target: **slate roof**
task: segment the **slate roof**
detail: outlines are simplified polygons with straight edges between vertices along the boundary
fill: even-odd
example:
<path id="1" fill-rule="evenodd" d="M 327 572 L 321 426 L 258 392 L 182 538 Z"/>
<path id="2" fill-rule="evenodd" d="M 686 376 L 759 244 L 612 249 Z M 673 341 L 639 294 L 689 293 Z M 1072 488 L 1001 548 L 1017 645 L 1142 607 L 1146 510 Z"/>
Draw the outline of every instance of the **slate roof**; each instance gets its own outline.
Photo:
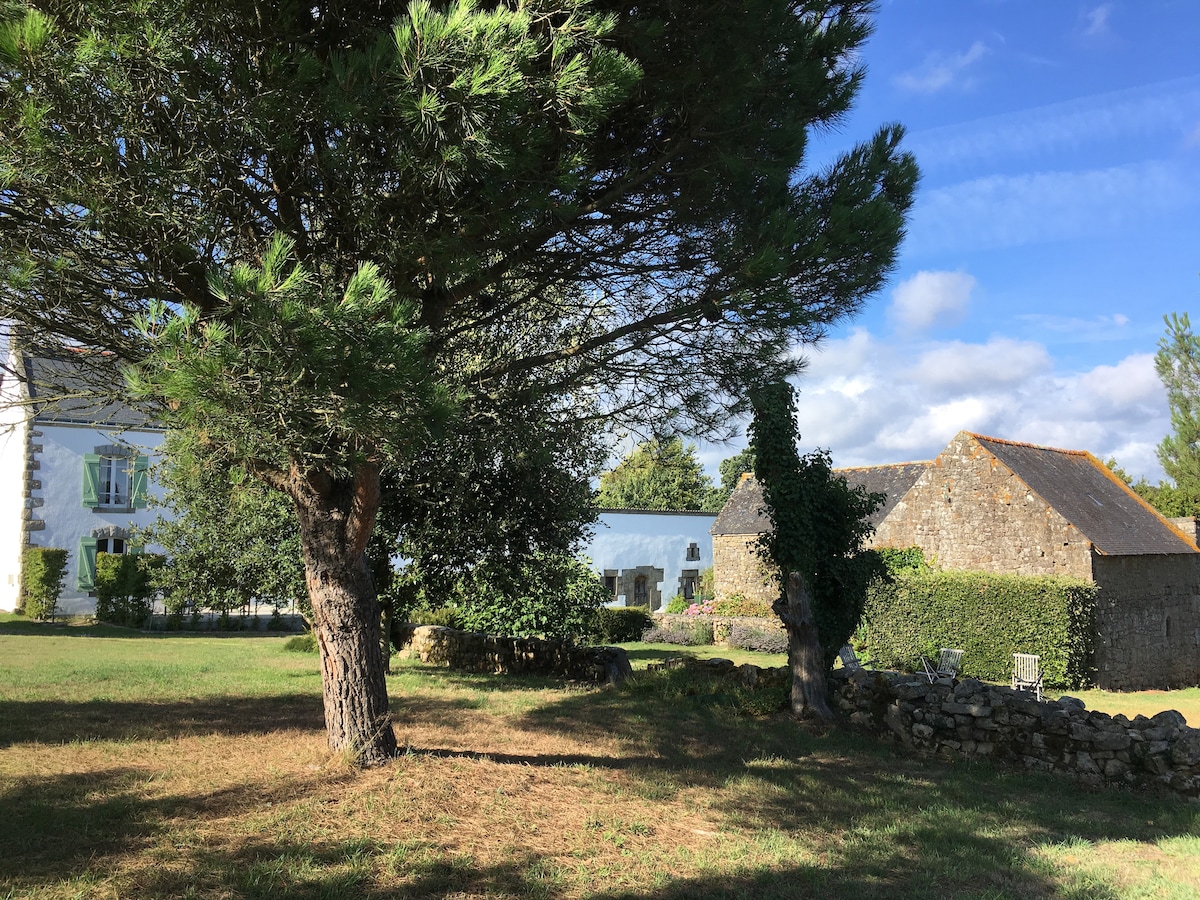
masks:
<path id="1" fill-rule="evenodd" d="M 1009 441 L 976 434 L 970 435 L 1084 535 L 1099 553 L 1113 556 L 1196 552 L 1197 548 L 1181 531 L 1156 512 L 1095 457 L 1084 451 L 1065 450 Z"/>
<path id="2" fill-rule="evenodd" d="M 105 354 L 81 353 L 77 356 L 24 356 L 19 377 L 32 401 L 36 419 L 42 423 L 150 429 L 158 430 L 160 426 L 147 414 L 120 401 L 116 396 L 125 383 L 115 358 Z"/>
<path id="3" fill-rule="evenodd" d="M 834 469 L 834 474 L 843 475 L 851 486 L 865 486 L 868 491 L 886 494 L 886 502 L 868 519 L 872 525 L 877 526 L 931 463 L 924 461 L 875 466 Z M 742 478 L 712 526 L 710 534 L 760 534 L 770 530 L 770 523 L 763 510 L 763 498 L 761 486 L 751 473 L 747 473 Z"/>

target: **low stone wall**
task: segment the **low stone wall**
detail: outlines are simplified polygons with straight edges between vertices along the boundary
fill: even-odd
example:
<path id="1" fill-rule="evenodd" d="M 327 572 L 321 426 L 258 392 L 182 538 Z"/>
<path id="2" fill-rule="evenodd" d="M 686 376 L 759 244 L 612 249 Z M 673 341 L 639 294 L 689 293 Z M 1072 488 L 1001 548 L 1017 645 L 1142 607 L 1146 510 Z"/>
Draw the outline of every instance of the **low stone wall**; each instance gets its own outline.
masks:
<path id="1" fill-rule="evenodd" d="M 835 708 L 852 726 L 921 751 L 983 759 L 1032 770 L 1063 774 L 1089 787 L 1120 786 L 1161 790 L 1200 800 L 1200 729 L 1188 727 L 1181 713 L 1167 710 L 1151 718 L 1138 716 L 1132 720 L 1086 709 L 1082 701 L 1072 698 L 1038 702 L 1032 694 L 968 679 L 955 683 L 946 678 L 932 685 L 921 675 L 834 669 L 829 678 Z M 736 678 L 749 687 L 763 687 L 791 679 L 788 667 L 766 668 L 719 659 L 698 660 L 681 658 L 651 665 L 650 669 L 684 666 L 722 677 Z"/>
<path id="2" fill-rule="evenodd" d="M 952 684 L 947 678 L 931 685 L 925 677 L 892 673 L 834 670 L 831 681 L 836 707 L 852 724 L 919 750 L 995 760 L 1032 770 L 1062 773 L 1089 787 L 1116 785 L 1164 789 L 1191 798 L 1200 798 L 1200 729 L 1190 728 L 1180 713 L 1168 710 L 1151 718 L 1116 716 L 1086 709 L 1081 701 L 1066 696 L 1057 701 L 1037 701 L 1032 694 L 967 679 Z"/>
<path id="3" fill-rule="evenodd" d="M 423 662 L 471 672 L 497 674 L 536 674 L 597 683 L 619 683 L 632 673 L 625 649 L 618 647 L 578 647 L 561 642 L 532 638 L 513 638 L 463 631 L 441 626 L 426 626 L 401 623 L 392 626 L 392 638 L 397 650 Z"/>

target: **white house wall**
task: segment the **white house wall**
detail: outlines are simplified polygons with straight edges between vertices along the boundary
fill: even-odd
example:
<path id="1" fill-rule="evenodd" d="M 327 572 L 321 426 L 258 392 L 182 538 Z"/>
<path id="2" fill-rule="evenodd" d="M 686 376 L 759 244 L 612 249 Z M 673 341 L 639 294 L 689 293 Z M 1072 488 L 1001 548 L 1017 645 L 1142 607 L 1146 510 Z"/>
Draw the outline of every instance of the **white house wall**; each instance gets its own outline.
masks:
<path id="1" fill-rule="evenodd" d="M 23 519 L 24 515 L 27 423 L 25 409 L 0 404 L 0 611 L 14 611 L 17 605 L 22 548 L 24 541 Z"/>
<path id="2" fill-rule="evenodd" d="M 107 430 L 83 426 L 36 423 L 31 442 L 42 450 L 34 455 L 41 464 L 36 476 L 41 483 L 41 490 L 32 492 L 36 502 L 39 497 L 43 503 L 33 510 L 34 518 L 44 521 L 44 527 L 30 533 L 30 543 L 35 546 L 63 548 L 69 551 L 67 572 L 57 611 L 64 614 L 94 613 L 96 600 L 78 589 L 79 538 L 93 535 L 96 530 L 109 526 L 129 530 L 154 524 L 159 514 L 152 501 L 149 508 L 132 510 L 94 510 L 82 505 L 84 454 L 93 452 L 100 445 L 121 444 L 150 457 L 152 466 L 164 435 L 158 431 Z M 161 489 L 152 479 L 147 479 L 147 491 L 151 498 L 159 496 Z M 161 551 L 157 546 L 147 546 L 147 552 Z"/>
<path id="3" fill-rule="evenodd" d="M 661 569 L 663 577 L 651 587 L 660 595 L 663 605 L 679 592 L 680 579 L 684 570 L 702 570 L 712 567 L 712 540 L 709 531 L 715 519 L 714 513 L 616 511 L 600 512 L 593 537 L 585 552 L 595 569 L 603 575 L 609 572 L 631 572 L 637 569 Z M 632 605 L 632 599 L 618 588 L 616 605 Z M 687 550 L 694 543 L 699 550 L 699 559 L 687 560 Z"/>

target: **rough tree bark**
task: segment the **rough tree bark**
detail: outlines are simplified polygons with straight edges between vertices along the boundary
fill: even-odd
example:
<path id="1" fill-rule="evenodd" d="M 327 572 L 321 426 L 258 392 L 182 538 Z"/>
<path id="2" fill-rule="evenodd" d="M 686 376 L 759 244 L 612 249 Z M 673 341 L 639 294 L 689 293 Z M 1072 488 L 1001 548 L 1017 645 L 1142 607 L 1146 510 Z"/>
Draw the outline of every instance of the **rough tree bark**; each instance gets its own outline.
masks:
<path id="1" fill-rule="evenodd" d="M 780 598 L 774 602 L 773 609 L 784 623 L 788 637 L 788 656 L 792 674 L 791 709 L 794 716 L 815 718 L 823 722 L 830 722 L 835 718 L 828 702 L 828 687 L 819 635 L 813 612 L 811 598 L 801 573 L 793 572 L 787 577 L 786 600 Z"/>
<path id="2" fill-rule="evenodd" d="M 281 484 L 295 502 L 322 674 L 324 709 L 330 751 L 349 753 L 358 765 L 378 765 L 396 756 L 397 744 L 388 706 L 379 606 L 374 581 L 365 552 L 380 504 L 379 470 L 371 464 L 360 464 L 351 477 L 335 478 L 326 473 L 291 471 Z"/>

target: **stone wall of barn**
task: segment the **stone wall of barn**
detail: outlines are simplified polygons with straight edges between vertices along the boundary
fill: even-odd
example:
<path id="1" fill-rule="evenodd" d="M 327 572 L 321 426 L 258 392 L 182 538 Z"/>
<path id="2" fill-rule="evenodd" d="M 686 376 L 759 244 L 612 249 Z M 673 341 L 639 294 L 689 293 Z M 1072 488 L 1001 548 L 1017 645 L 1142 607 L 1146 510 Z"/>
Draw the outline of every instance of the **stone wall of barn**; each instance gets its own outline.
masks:
<path id="1" fill-rule="evenodd" d="M 939 568 L 989 571 L 1033 575 L 1067 575 L 1092 579 L 1090 541 L 969 435 L 959 434 L 920 477 L 879 526 L 871 545 L 878 547 L 905 547 L 918 545 Z"/>
<path id="2" fill-rule="evenodd" d="M 777 582 L 768 574 L 756 550 L 759 535 L 735 534 L 719 534 L 713 536 L 714 599 L 720 600 L 736 594 L 771 603 L 779 596 Z"/>
<path id="3" fill-rule="evenodd" d="M 1109 690 L 1138 690 L 1200 685 L 1200 554 L 1171 554 L 1151 556 L 1094 556 L 1094 579 L 1100 589 L 1096 603 L 1096 663 L 1099 685 Z"/>

